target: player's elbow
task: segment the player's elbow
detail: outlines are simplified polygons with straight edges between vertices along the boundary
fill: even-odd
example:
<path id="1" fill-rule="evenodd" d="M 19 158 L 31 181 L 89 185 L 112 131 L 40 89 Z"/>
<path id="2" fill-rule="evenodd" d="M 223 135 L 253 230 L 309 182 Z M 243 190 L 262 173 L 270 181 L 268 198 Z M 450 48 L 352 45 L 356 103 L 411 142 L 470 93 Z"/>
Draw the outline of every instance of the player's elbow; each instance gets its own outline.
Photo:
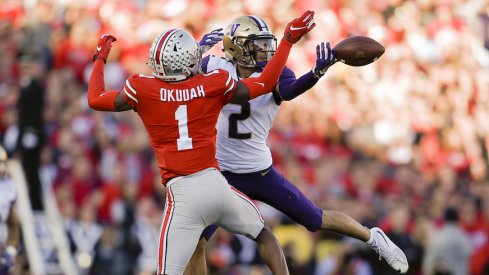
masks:
<path id="1" fill-rule="evenodd" d="M 97 110 L 96 107 L 97 105 L 94 99 L 90 97 L 88 97 L 87 100 L 89 108 L 96 110 Z"/>
<path id="2" fill-rule="evenodd" d="M 300 94 L 303 93 L 298 91 L 301 88 L 296 86 L 297 79 L 286 79 L 277 84 L 277 86 L 276 91 L 281 99 L 284 101 L 290 101 L 295 98 Z"/>
<path id="3" fill-rule="evenodd" d="M 100 101 L 100 96 L 96 96 L 103 93 L 103 91 L 98 91 L 95 89 L 90 89 L 90 86 L 87 95 L 87 99 L 88 105 L 91 109 L 98 110 L 98 108 Z"/>
<path id="4" fill-rule="evenodd" d="M 89 108 L 94 109 L 92 110 L 102 111 L 101 104 L 100 105 L 100 100 L 97 99 L 99 98 L 89 97 L 88 98 L 88 104 Z"/>
<path id="5" fill-rule="evenodd" d="M 118 110 L 116 109 L 115 100 L 117 96 L 119 93 L 115 91 L 105 91 L 101 89 L 99 90 L 93 91 L 89 90 L 88 94 L 87 99 L 88 106 L 92 109 L 99 111 L 121 111 L 124 109 Z"/>

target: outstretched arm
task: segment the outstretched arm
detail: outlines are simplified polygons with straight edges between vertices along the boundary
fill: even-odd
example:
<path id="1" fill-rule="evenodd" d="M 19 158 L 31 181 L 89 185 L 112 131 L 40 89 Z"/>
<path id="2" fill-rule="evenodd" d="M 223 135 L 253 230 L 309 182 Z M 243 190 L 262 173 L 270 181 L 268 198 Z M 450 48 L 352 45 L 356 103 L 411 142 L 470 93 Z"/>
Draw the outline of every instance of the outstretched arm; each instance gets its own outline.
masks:
<path id="1" fill-rule="evenodd" d="M 111 49 L 111 43 L 117 40 L 114 36 L 104 34 L 100 39 L 97 48 L 97 52 L 94 56 L 94 65 L 89 82 L 87 99 L 89 107 L 95 110 L 102 111 L 109 111 L 116 112 L 130 110 L 131 106 L 125 102 L 122 94 L 118 91 L 105 91 L 104 76 L 104 65 Z"/>
<path id="2" fill-rule="evenodd" d="M 287 101 L 291 100 L 300 95 L 314 86 L 318 82 L 319 78 L 325 74 L 328 68 L 334 64 L 337 60 L 333 53 L 329 41 L 325 46 L 324 41 L 321 46 L 317 45 L 316 50 L 317 57 L 315 66 L 312 70 L 300 77 L 301 78 L 296 79 L 294 73 L 289 70 L 289 72 L 285 71 L 285 75 L 276 86 L 276 91 L 280 99 Z"/>
<path id="3" fill-rule="evenodd" d="M 278 98 L 279 102 L 282 101 L 287 101 L 291 100 L 300 95 L 314 86 L 318 82 L 319 78 L 316 78 L 311 70 L 299 78 L 296 78 L 294 73 L 289 68 L 285 68 L 275 88 L 274 92 Z"/>
<path id="4" fill-rule="evenodd" d="M 265 67 L 260 77 L 243 79 L 239 81 L 236 90 L 233 94 L 230 101 L 232 103 L 241 104 L 247 101 L 272 91 L 276 84 L 279 77 L 285 66 L 291 47 L 307 33 L 315 27 L 314 18 L 314 12 L 310 11 L 306 11 L 300 18 L 296 18 L 288 24 L 285 30 L 284 35 L 275 54 Z"/>
<path id="5" fill-rule="evenodd" d="M 284 67 L 290 51 L 292 44 L 284 39 L 283 38 L 275 54 L 265 67 L 263 72 L 259 78 L 250 78 L 244 79 L 238 82 L 236 91 L 233 95 L 230 102 L 237 104 L 241 104 L 247 101 L 272 91 Z"/>

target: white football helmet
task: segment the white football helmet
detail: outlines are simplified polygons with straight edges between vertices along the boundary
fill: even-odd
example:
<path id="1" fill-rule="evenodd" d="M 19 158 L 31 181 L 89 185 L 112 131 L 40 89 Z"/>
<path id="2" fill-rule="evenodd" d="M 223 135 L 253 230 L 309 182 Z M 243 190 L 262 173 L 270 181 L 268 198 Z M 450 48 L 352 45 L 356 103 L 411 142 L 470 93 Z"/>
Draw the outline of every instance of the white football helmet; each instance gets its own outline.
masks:
<path id="1" fill-rule="evenodd" d="M 263 19 L 256 16 L 247 15 L 249 16 L 241 16 L 236 18 L 229 24 L 225 30 L 223 40 L 224 51 L 226 58 L 242 66 L 252 68 L 263 68 L 267 62 L 271 59 L 277 48 L 277 44 L 275 36 L 272 34 L 270 29 Z"/>
<path id="2" fill-rule="evenodd" d="M 200 73 L 202 55 L 200 50 L 200 46 L 190 34 L 184 30 L 180 29 L 172 29 L 163 32 L 155 38 L 151 46 L 149 54 L 149 65 L 152 69 L 152 72 L 154 76 L 168 82 L 184 80 Z"/>

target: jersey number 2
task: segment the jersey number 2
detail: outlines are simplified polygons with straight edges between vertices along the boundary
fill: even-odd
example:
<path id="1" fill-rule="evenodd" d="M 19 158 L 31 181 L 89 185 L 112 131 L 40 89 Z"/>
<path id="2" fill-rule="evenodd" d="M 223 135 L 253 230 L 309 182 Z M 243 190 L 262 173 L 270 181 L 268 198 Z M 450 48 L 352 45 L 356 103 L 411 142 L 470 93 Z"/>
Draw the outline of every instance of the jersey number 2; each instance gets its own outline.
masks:
<path id="1" fill-rule="evenodd" d="M 250 139 L 251 137 L 251 133 L 238 133 L 238 120 L 243 120 L 247 119 L 250 115 L 251 107 L 249 102 L 248 102 L 241 104 L 241 112 L 239 113 L 234 113 L 229 116 L 229 130 L 228 132 L 229 138 L 240 139 Z"/>
<path id="2" fill-rule="evenodd" d="M 178 122 L 179 137 L 177 140 L 177 145 L 178 151 L 192 149 L 193 147 L 192 142 L 192 138 L 189 138 L 188 128 L 187 121 L 188 123 L 187 114 L 187 105 L 180 105 L 175 112 L 175 118 Z"/>

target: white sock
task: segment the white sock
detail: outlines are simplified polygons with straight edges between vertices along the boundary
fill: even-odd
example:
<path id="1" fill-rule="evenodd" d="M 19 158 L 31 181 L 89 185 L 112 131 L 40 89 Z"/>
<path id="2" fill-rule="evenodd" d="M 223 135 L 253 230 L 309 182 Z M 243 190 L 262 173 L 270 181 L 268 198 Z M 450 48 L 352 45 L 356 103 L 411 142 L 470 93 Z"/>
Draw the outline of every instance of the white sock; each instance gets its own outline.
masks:
<path id="1" fill-rule="evenodd" d="M 372 245 L 373 241 L 374 241 L 373 234 L 371 230 L 372 229 L 369 229 L 370 233 L 370 237 L 368 241 L 366 241 L 366 244 L 371 245 Z"/>

